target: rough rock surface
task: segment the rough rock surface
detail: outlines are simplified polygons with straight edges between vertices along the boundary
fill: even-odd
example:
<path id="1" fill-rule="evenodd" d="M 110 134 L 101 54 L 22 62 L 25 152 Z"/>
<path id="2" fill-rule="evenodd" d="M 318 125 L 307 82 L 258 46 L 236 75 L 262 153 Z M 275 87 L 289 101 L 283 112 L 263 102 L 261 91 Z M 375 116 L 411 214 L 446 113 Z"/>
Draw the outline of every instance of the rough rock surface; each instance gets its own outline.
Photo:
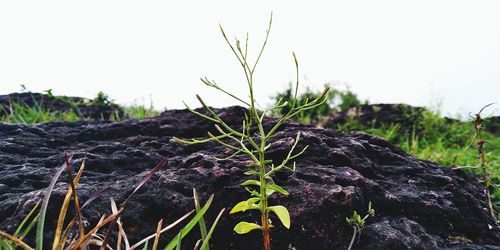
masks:
<path id="1" fill-rule="evenodd" d="M 278 224 L 271 232 L 273 249 L 346 249 L 353 229 L 344 220 L 356 210 L 364 215 L 369 201 L 373 203 L 377 216 L 368 220 L 357 247 L 363 249 L 496 249 L 500 244 L 500 231 L 486 210 L 482 189 L 474 176 L 410 156 L 382 139 L 358 132 L 346 135 L 333 130 L 321 129 L 289 121 L 274 137 L 268 156 L 276 161 L 283 158 L 292 144 L 297 131 L 302 131 L 302 140 L 298 146 L 299 150 L 309 144 L 309 149 L 298 159 L 296 173 L 282 172 L 275 176 L 275 181 L 290 192 L 289 197 L 275 196 L 269 203 L 284 205 L 290 210 L 293 225 L 288 231 Z M 230 209 L 235 203 L 248 196 L 239 184 L 245 179 L 247 157 L 242 156 L 226 162 L 216 162 L 212 156 L 225 156 L 231 152 L 219 144 L 183 145 L 171 140 L 173 136 L 184 138 L 204 137 L 207 130 L 213 130 L 212 125 L 185 110 L 170 110 L 154 118 L 116 122 L 97 121 L 68 123 L 50 123 L 31 126 L 0 124 L 0 229 L 11 231 L 29 210 L 41 197 L 55 169 L 61 162 L 65 151 L 73 153 L 75 169 L 86 155 L 88 160 L 86 169 L 78 187 L 78 193 L 83 201 L 102 189 L 109 188 L 109 192 L 83 211 L 87 224 L 94 224 L 103 213 L 109 213 L 109 196 L 121 202 L 144 174 L 164 156 L 170 157 L 167 164 L 132 198 L 124 215 L 123 222 L 132 242 L 155 231 L 157 221 L 162 218 L 167 222 L 171 222 L 193 208 L 192 188 L 196 188 L 204 201 L 211 193 L 216 196 L 206 219 L 209 225 L 222 207 Z M 260 249 L 261 233 L 255 232 L 241 236 L 232 231 L 233 226 L 241 219 L 258 222 L 257 213 L 249 213 L 230 215 L 226 213 L 219 224 L 211 242 L 218 249 Z M 56 215 L 67 185 L 61 180 L 51 198 L 47 236 L 50 237 Z M 238 129 L 244 109 L 236 106 L 216 111 L 233 126 Z M 193 233 L 182 245 L 191 248 L 199 234 Z M 162 238 L 173 238 L 179 227 Z M 266 128 L 273 124 L 274 119 L 265 119 Z"/>
<path id="2" fill-rule="evenodd" d="M 6 95 L 0 95 L 0 116 L 4 115 L 5 111 L 9 110 L 12 103 L 16 103 L 28 106 L 29 107 L 34 107 L 39 106 L 45 110 L 50 111 L 72 111 L 79 116 L 83 118 L 103 120 L 109 120 L 112 116 L 119 117 L 123 117 L 123 112 L 118 105 L 111 103 L 96 103 L 91 100 L 79 97 L 54 96 L 38 93 L 24 92 L 26 93 L 13 93 Z"/>

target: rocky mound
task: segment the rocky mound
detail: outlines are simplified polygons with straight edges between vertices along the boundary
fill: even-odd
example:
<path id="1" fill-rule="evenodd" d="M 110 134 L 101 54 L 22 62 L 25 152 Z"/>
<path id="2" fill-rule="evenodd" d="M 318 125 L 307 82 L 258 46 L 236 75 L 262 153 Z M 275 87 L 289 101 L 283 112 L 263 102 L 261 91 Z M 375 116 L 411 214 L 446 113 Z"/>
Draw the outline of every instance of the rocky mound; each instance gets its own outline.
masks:
<path id="1" fill-rule="evenodd" d="M 405 104 L 363 104 L 358 107 L 354 107 L 345 112 L 340 111 L 338 112 L 333 112 L 329 115 L 323 118 L 319 123 L 320 127 L 330 128 L 334 128 L 347 122 L 352 119 L 356 120 L 366 127 L 379 127 L 383 125 L 399 124 L 401 129 L 405 131 L 410 130 L 420 121 L 422 120 L 423 113 L 426 109 L 422 107 L 416 107 Z"/>
<path id="2" fill-rule="evenodd" d="M 13 93 L 6 95 L 0 95 L 0 116 L 5 115 L 5 113 L 9 111 L 11 106 L 15 103 L 30 107 L 39 107 L 44 110 L 52 112 L 56 111 L 60 112 L 71 111 L 73 112 L 82 118 L 104 120 L 108 120 L 112 117 L 123 117 L 123 112 L 119 106 L 106 100 L 96 101 L 79 97 L 54 96 L 38 93 L 24 92 L 26 93 Z"/>
<path id="3" fill-rule="evenodd" d="M 418 159 L 405 153 L 382 139 L 358 132 L 346 135 L 333 130 L 321 129 L 289 121 L 276 135 L 267 155 L 277 161 L 286 155 L 298 130 L 304 135 L 299 148 L 309 145 L 309 149 L 298 159 L 296 173 L 283 172 L 276 175 L 275 181 L 290 192 L 289 197 L 277 196 L 269 203 L 286 205 L 291 213 L 292 223 L 290 231 L 278 226 L 271 231 L 273 249 L 346 249 L 353 229 L 344 220 L 355 210 L 364 214 L 370 200 L 373 204 L 377 216 L 368 220 L 357 249 L 497 249 L 500 241 L 500 230 L 487 212 L 481 187 L 473 175 Z M 55 169 L 61 162 L 65 151 L 74 153 L 75 167 L 87 156 L 87 168 L 77 188 L 82 201 L 108 187 L 108 192 L 91 206 L 83 211 L 87 225 L 96 223 L 103 213 L 109 213 L 109 196 L 121 202 L 144 174 L 164 156 L 170 157 L 167 164 L 132 198 L 124 215 L 123 222 L 132 242 L 155 231 L 157 221 L 162 218 L 167 222 L 171 222 L 193 208 L 192 187 L 196 188 L 204 201 L 211 193 L 216 195 L 207 217 L 209 225 L 222 207 L 230 208 L 248 194 L 239 185 L 245 178 L 246 158 L 242 156 L 226 162 L 216 162 L 212 156 L 224 156 L 229 152 L 217 143 L 191 146 L 179 144 L 171 140 L 173 136 L 184 138 L 205 137 L 205 131 L 213 128 L 210 124 L 185 110 L 169 110 L 154 118 L 116 122 L 97 121 L 68 123 L 50 123 L 31 126 L 0 124 L 0 229 L 10 231 L 42 196 Z M 258 215 L 249 213 L 232 215 L 226 213 L 216 229 L 212 242 L 216 249 L 256 249 L 262 244 L 260 231 L 241 236 L 232 232 L 233 227 L 239 220 L 258 221 Z M 60 182 L 52 196 L 49 211 L 49 222 L 54 222 L 67 185 Z M 240 120 L 245 110 L 238 106 L 216 111 L 235 128 L 241 126 Z M 191 248 L 197 235 L 193 235 L 182 245 Z M 54 223 L 47 223 L 48 233 L 49 238 Z M 265 122 L 268 128 L 275 121 L 269 117 Z M 171 239 L 178 229 L 162 237 Z"/>

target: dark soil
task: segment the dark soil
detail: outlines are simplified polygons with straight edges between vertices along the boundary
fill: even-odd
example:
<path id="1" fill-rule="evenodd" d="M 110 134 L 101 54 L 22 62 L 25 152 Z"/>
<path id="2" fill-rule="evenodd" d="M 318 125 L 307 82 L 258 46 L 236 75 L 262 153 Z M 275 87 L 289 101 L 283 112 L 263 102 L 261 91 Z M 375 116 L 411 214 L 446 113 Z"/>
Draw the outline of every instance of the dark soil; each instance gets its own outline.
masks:
<path id="1" fill-rule="evenodd" d="M 277 133 L 267 155 L 276 162 L 280 162 L 291 146 L 297 132 L 301 130 L 302 140 L 298 146 L 299 150 L 309 144 L 308 150 L 298 159 L 296 172 L 280 172 L 275 177 L 275 181 L 289 191 L 289 197 L 277 195 L 269 201 L 271 205 L 282 204 L 290 210 L 292 222 L 290 230 L 283 228 L 275 217 L 271 218 L 276 226 L 271 232 L 273 249 L 347 249 L 353 230 L 345 221 L 355 210 L 364 215 L 370 200 L 376 211 L 376 217 L 368 219 L 360 241 L 356 245 L 356 249 L 497 249 L 500 244 L 500 230 L 487 211 L 482 188 L 474 175 L 444 167 L 432 162 L 417 159 L 379 138 L 360 132 L 345 134 L 329 129 L 320 129 L 289 121 Z M 239 185 L 245 178 L 247 158 L 242 156 L 226 162 L 217 162 L 212 156 L 226 156 L 232 152 L 216 143 L 190 146 L 174 142 L 171 137 L 192 138 L 204 137 L 207 130 L 214 130 L 211 124 L 184 110 L 169 110 L 157 117 L 141 120 L 128 120 L 119 122 L 99 121 L 68 123 L 63 122 L 42 124 L 32 126 L 0 124 L 0 229 L 12 232 L 19 222 L 42 196 L 57 166 L 61 164 L 65 151 L 74 155 L 74 169 L 78 167 L 84 157 L 88 159 L 86 169 L 78 187 L 79 198 L 84 202 L 93 194 L 107 188 L 107 193 L 83 211 L 87 227 L 96 223 L 103 213 L 110 213 L 109 197 L 113 197 L 119 204 L 129 194 L 147 171 L 165 156 L 169 157 L 168 163 L 130 200 L 123 221 L 132 243 L 154 232 L 159 219 L 163 218 L 166 223 L 172 222 L 193 208 L 192 188 L 196 188 L 204 201 L 212 194 L 216 196 L 205 220 L 210 225 L 221 208 L 230 208 L 249 194 Z M 256 231 L 244 236 L 233 233 L 233 226 L 242 219 L 251 222 L 260 221 L 256 212 L 230 215 L 226 212 L 218 225 L 211 242 L 215 249 L 260 249 L 261 235 Z M 51 236 L 59 207 L 68 186 L 60 182 L 53 194 L 49 208 L 49 218 L 47 224 L 47 239 Z M 233 128 L 239 128 L 245 109 L 237 107 L 216 110 Z M 193 232 L 182 244 L 190 250 L 200 234 Z M 164 240 L 173 238 L 178 228 L 163 236 Z M 264 125 L 268 128 L 273 125 L 275 120 L 267 117 Z"/>

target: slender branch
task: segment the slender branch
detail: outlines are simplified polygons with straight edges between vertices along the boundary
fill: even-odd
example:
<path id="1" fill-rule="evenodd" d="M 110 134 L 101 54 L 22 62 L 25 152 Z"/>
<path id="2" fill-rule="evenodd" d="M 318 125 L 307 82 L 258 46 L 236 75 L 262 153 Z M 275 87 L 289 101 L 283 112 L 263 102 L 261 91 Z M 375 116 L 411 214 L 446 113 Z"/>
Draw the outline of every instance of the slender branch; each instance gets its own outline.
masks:
<path id="1" fill-rule="evenodd" d="M 252 75 L 257 65 L 266 46 L 271 29 L 272 23 L 272 19 L 273 13 L 271 12 L 270 20 L 269 22 L 268 29 L 266 31 L 266 36 L 262 47 L 251 71 Z"/>
<path id="2" fill-rule="evenodd" d="M 216 141 L 216 140 L 225 138 L 228 136 L 225 134 L 217 136 L 216 136 L 209 138 L 201 140 L 194 139 L 190 140 L 185 140 L 175 137 L 173 137 L 174 140 L 178 142 L 190 145 L 195 144 L 199 144 L 211 142 Z"/>
<path id="3" fill-rule="evenodd" d="M 201 81 L 206 85 L 210 87 L 212 87 L 228 95 L 234 99 L 248 106 L 250 106 L 250 104 L 249 103 L 245 101 L 233 94 L 221 88 L 217 85 L 215 81 L 211 81 L 206 77 L 204 78 L 200 78 Z"/>
<path id="4" fill-rule="evenodd" d="M 203 118 L 211 121 L 217 123 L 219 123 L 219 121 L 215 119 L 201 113 L 192 109 L 184 102 L 183 102 L 186 108 L 191 112 Z"/>
<path id="5" fill-rule="evenodd" d="M 236 152 L 227 157 L 223 158 L 219 158 L 214 156 L 214 158 L 218 161 L 225 161 L 229 160 L 238 155 L 242 153 L 241 151 L 236 151 Z"/>
<path id="6" fill-rule="evenodd" d="M 357 227 L 355 226 L 353 226 L 353 233 L 349 246 L 348 245 L 348 250 L 351 250 L 353 246 L 357 233 Z"/>

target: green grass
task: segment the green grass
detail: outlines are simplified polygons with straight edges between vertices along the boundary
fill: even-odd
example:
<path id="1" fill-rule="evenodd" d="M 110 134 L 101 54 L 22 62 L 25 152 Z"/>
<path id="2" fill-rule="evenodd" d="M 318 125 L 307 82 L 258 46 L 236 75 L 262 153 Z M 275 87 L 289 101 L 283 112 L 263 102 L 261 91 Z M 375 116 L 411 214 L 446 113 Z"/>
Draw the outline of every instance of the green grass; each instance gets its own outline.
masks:
<path id="1" fill-rule="evenodd" d="M 481 174 L 481 169 L 478 168 L 480 162 L 478 158 L 477 149 L 474 147 L 466 151 L 466 149 L 473 139 L 474 135 L 474 130 L 472 122 L 448 122 L 440 116 L 439 112 L 425 111 L 421 121 L 417 123 L 414 129 L 410 131 L 405 131 L 397 124 L 382 125 L 381 127 L 369 127 L 361 124 L 355 120 L 351 120 L 338 126 L 337 129 L 347 133 L 353 131 L 363 131 L 383 138 L 401 148 L 407 152 L 421 159 L 433 161 L 445 166 L 462 168 L 466 171 Z M 486 169 L 493 183 L 490 188 L 492 197 L 492 201 L 497 211 L 497 219 L 500 205 L 500 189 L 496 186 L 500 181 L 500 137 L 484 131 L 481 134 L 482 139 L 486 141 L 484 148 L 486 163 Z"/>
<path id="2" fill-rule="evenodd" d="M 126 106 L 121 106 L 122 110 L 124 111 L 125 115 L 126 118 L 135 119 L 142 119 L 156 116 L 160 114 L 160 112 L 156 110 L 151 106 L 148 108 L 142 105 L 132 104 L 134 105 Z"/>
<path id="3" fill-rule="evenodd" d="M 40 104 L 36 104 L 33 106 L 29 106 L 19 103 L 11 102 L 11 105 L 7 107 L 0 104 L 0 109 L 3 109 L 3 114 L 0 118 L 0 122 L 8 123 L 29 124 L 43 123 L 47 122 L 64 121 L 72 122 L 77 121 L 82 119 L 73 111 L 52 111 L 48 109 L 43 108 Z"/>
<path id="4" fill-rule="evenodd" d="M 36 102 L 32 107 L 21 103 L 12 102 L 7 106 L 0 104 L 0 109 L 4 115 L 0 115 L 0 122 L 6 123 L 21 124 L 27 125 L 40 123 L 64 121 L 68 122 L 72 122 L 84 120 L 92 120 L 88 117 L 82 117 L 73 111 L 71 110 L 62 111 L 58 110 L 52 110 L 44 108 L 43 106 Z M 117 121 L 127 119 L 142 119 L 159 115 L 159 111 L 155 110 L 152 106 L 148 107 L 141 105 L 134 104 L 129 106 L 119 106 L 124 112 L 124 117 L 119 117 L 115 114 L 111 117 L 109 117 L 110 120 Z M 78 103 L 72 102 L 70 106 L 74 107 L 78 106 Z M 103 121 L 106 117 L 102 117 Z M 65 102 L 69 100 L 67 98 Z"/>

